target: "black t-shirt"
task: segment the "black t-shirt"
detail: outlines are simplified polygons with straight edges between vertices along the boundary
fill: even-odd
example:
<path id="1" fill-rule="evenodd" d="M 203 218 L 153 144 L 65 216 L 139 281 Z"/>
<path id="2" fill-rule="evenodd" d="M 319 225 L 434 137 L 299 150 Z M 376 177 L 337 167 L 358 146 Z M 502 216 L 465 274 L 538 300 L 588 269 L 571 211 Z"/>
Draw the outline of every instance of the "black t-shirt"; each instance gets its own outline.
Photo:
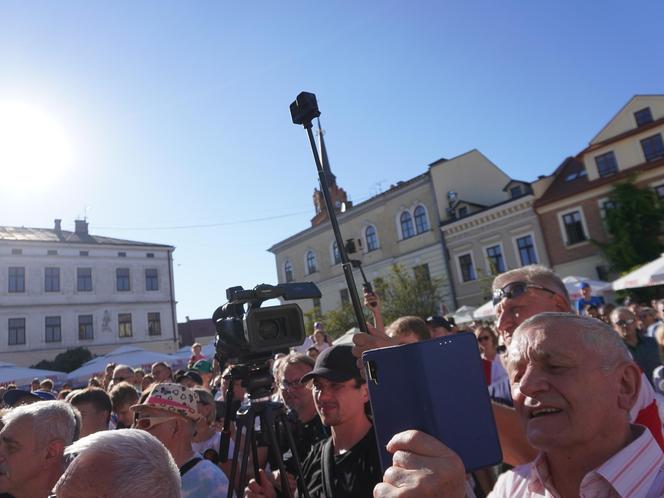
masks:
<path id="1" fill-rule="evenodd" d="M 371 498 L 376 484 L 382 481 L 382 474 L 374 431 L 372 427 L 358 443 L 345 453 L 335 456 L 332 445 L 328 446 L 331 452 L 330 459 L 332 470 L 330 474 L 333 488 L 333 496 L 328 496 L 325 492 L 322 468 L 322 453 L 326 441 L 321 441 L 312 447 L 303 464 L 303 476 L 311 498 Z"/>

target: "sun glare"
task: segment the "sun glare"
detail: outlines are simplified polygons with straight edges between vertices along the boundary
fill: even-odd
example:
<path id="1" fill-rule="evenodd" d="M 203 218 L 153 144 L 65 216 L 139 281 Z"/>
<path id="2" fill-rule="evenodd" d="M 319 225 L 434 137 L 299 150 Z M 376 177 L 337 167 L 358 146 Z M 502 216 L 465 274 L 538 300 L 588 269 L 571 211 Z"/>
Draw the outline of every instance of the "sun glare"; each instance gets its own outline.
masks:
<path id="1" fill-rule="evenodd" d="M 72 147 L 66 132 L 59 122 L 46 112 L 35 106 L 22 102 L 0 100 L 0 169 L 3 187 L 14 192 L 26 192 L 46 188 L 61 176 L 71 164 L 73 158 Z"/>

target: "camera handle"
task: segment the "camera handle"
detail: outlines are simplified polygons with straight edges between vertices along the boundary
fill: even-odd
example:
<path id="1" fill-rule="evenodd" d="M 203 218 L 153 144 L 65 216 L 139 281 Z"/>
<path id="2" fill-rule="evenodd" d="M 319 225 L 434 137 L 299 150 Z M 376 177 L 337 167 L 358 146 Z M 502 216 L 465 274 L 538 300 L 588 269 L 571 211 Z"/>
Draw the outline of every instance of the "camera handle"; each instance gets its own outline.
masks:
<path id="1" fill-rule="evenodd" d="M 312 122 L 310 118 L 301 123 L 305 129 L 307 133 L 318 172 L 320 187 L 325 203 L 337 246 L 341 259 L 342 266 L 345 278 L 347 283 L 349 294 L 359 328 L 361 332 L 368 332 L 366 323 L 360 299 L 355 282 L 353 274 L 352 264 L 348 257 L 341 234 L 329 191 L 325 172 L 316 148 L 316 144 L 312 130 Z"/>

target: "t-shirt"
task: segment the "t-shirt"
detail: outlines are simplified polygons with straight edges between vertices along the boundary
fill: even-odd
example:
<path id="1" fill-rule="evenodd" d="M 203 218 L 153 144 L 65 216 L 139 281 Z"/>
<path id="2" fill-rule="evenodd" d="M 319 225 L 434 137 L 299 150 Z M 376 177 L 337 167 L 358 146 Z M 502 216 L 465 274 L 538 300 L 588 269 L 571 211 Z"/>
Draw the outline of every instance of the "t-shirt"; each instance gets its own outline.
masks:
<path id="1" fill-rule="evenodd" d="M 181 478 L 182 492 L 182 498 L 197 498 L 226 497 L 229 483 L 227 477 L 221 469 L 209 460 L 201 459 L 198 463 L 189 469 Z M 196 453 L 194 458 L 203 458 L 200 454 Z"/>
<path id="2" fill-rule="evenodd" d="M 591 296 L 590 300 L 586 300 L 582 298 L 577 299 L 575 306 L 578 314 L 581 315 L 583 314 L 583 309 L 585 305 L 591 305 L 597 307 L 601 306 L 601 305 L 605 304 L 603 297 L 599 296 Z"/>
<path id="3" fill-rule="evenodd" d="M 374 431 L 372 427 L 363 438 L 347 452 L 338 455 L 332 454 L 330 459 L 332 466 L 331 478 L 333 490 L 333 496 L 328 496 L 325 492 L 322 468 L 322 452 L 324 444 L 328 440 L 321 441 L 312 447 L 302 466 L 304 479 L 311 498 L 372 498 L 375 485 L 382 481 L 382 474 Z M 334 449 L 329 447 L 333 454 Z"/>
<path id="4" fill-rule="evenodd" d="M 641 368 L 650 382 L 652 383 L 653 381 L 652 375 L 655 368 L 661 365 L 661 359 L 659 353 L 659 348 L 656 340 L 650 337 L 637 336 L 637 345 L 635 346 L 625 343 L 632 355 L 635 361 Z"/>

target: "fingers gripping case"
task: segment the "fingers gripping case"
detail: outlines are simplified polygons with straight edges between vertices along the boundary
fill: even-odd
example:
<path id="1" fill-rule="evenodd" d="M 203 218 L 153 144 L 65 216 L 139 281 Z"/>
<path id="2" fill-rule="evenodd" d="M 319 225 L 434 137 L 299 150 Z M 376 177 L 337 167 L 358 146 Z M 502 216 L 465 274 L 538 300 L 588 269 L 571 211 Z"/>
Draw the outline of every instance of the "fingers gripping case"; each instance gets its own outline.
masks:
<path id="1" fill-rule="evenodd" d="M 417 429 L 435 437 L 457 453 L 463 461 L 467 472 L 499 463 L 503 459 L 476 339 L 473 333 L 460 333 L 454 335 L 411 344 L 367 351 L 362 356 L 365 368 L 376 434 L 383 472 L 391 465 L 392 459 L 385 446 L 394 434 L 409 429 Z"/>

